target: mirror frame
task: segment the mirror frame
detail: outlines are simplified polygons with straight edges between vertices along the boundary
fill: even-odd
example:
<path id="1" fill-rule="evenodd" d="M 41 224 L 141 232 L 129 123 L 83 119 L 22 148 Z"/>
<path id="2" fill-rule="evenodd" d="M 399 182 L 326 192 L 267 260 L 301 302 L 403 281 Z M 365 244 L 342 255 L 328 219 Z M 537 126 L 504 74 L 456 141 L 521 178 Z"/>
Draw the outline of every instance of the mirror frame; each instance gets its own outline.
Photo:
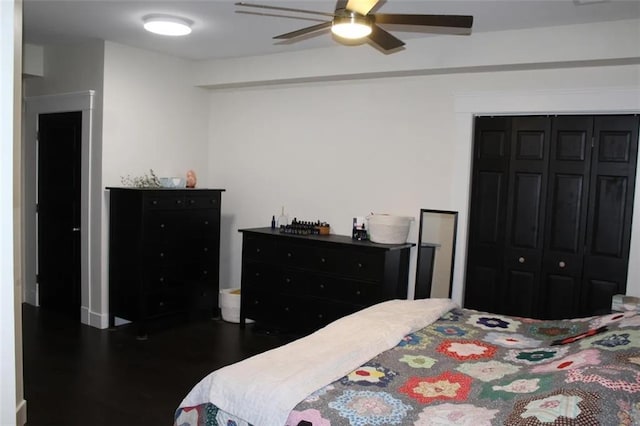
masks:
<path id="1" fill-rule="evenodd" d="M 452 292 L 453 277 L 455 260 L 455 250 L 457 234 L 457 228 L 458 212 L 454 211 L 426 209 L 420 209 L 420 218 L 418 240 L 418 247 L 416 271 L 416 275 L 414 289 L 414 299 L 432 298 L 433 282 L 438 249 L 445 240 L 450 241 L 451 245 L 451 254 L 448 266 L 444 267 L 448 270 L 449 275 L 448 290 L 448 297 L 451 298 Z M 425 227 L 425 218 L 428 218 L 434 215 L 434 219 L 449 220 L 453 217 L 453 225 L 449 235 L 434 241 L 425 241 L 424 235 Z"/>

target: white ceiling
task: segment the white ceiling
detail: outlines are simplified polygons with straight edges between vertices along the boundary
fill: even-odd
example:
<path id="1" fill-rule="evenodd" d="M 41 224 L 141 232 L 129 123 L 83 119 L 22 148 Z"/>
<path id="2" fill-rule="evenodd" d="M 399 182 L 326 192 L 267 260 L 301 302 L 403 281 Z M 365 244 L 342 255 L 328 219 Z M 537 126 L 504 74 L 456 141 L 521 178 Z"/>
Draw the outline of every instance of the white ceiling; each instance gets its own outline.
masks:
<path id="1" fill-rule="evenodd" d="M 236 7 L 233 0 L 140 0 L 136 1 L 114 0 L 24 0 L 24 42 L 37 44 L 72 43 L 88 38 L 102 39 L 188 59 L 198 60 L 270 54 L 339 45 L 327 32 L 292 43 L 283 43 L 272 39 L 273 36 L 316 24 L 316 21 L 238 14 L 235 10 L 261 10 Z M 490 31 L 563 25 L 640 18 L 640 0 L 382 0 L 376 11 L 387 13 L 458 14 L 474 16 L 473 33 Z M 179 38 L 157 36 L 143 31 L 142 17 L 152 13 L 174 14 L 194 21 L 192 35 Z M 335 0 L 248 0 L 255 3 L 330 12 L 335 8 Z M 450 35 L 434 35 L 391 30 L 394 35 L 405 41 L 418 37 L 465 37 Z M 317 15 L 298 15 L 315 19 Z"/>

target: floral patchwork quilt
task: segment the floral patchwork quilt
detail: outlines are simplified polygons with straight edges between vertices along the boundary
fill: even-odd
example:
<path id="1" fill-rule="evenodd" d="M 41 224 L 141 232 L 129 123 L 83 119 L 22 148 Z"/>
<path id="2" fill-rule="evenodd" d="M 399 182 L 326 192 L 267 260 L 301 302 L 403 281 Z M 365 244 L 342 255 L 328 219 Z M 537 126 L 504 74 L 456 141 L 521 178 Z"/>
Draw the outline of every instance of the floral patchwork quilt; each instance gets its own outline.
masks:
<path id="1" fill-rule="evenodd" d="M 290 413 L 286 426 L 380 425 L 640 425 L 640 315 L 632 312 L 569 320 L 543 321 L 485 313 L 466 309 L 453 309 L 427 327 L 408 335 L 394 348 L 380 354 L 343 377 L 311 394 Z M 176 413 L 175 426 L 214 425 L 247 425 L 209 403 L 194 407 L 179 408 Z"/>

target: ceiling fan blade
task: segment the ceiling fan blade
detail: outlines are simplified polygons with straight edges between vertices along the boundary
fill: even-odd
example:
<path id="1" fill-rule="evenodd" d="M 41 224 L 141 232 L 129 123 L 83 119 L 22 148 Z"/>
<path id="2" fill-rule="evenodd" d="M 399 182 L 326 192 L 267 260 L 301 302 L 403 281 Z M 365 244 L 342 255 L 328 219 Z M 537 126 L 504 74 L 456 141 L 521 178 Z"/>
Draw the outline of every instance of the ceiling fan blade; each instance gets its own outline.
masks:
<path id="1" fill-rule="evenodd" d="M 346 9 L 348 1 L 349 0 L 337 0 L 335 10 L 337 11 Z"/>
<path id="2" fill-rule="evenodd" d="M 291 32 L 283 34 L 273 37 L 275 39 L 289 39 L 297 37 L 317 31 L 331 27 L 332 23 L 331 21 L 327 21 L 316 25 L 304 28 Z"/>
<path id="3" fill-rule="evenodd" d="M 371 41 L 384 50 L 392 50 L 401 47 L 405 45 L 405 43 L 377 25 L 373 25 L 371 34 L 368 37 Z"/>
<path id="4" fill-rule="evenodd" d="M 274 10 L 292 12 L 312 14 L 316 14 L 325 16 L 334 17 L 333 13 L 322 12 L 303 9 L 290 8 L 284 7 L 273 6 L 257 4 L 244 2 L 238 2 L 234 4 L 237 6 L 258 8 Z"/>
<path id="5" fill-rule="evenodd" d="M 367 15 L 375 6 L 379 0 L 348 0 L 346 7 L 347 10 L 355 12 L 362 15 Z"/>
<path id="6" fill-rule="evenodd" d="M 252 15 L 263 16 L 294 19 L 299 20 L 303 20 L 319 22 L 327 22 L 322 19 L 317 18 L 298 16 L 294 16 L 278 14 L 267 13 L 248 11 L 235 11 L 235 13 Z"/>
<path id="7" fill-rule="evenodd" d="M 373 15 L 377 24 L 388 24 L 411 25 L 423 26 L 444 27 L 471 28 L 473 23 L 473 16 L 463 15 L 431 15 L 409 14 L 391 14 L 377 13 Z"/>

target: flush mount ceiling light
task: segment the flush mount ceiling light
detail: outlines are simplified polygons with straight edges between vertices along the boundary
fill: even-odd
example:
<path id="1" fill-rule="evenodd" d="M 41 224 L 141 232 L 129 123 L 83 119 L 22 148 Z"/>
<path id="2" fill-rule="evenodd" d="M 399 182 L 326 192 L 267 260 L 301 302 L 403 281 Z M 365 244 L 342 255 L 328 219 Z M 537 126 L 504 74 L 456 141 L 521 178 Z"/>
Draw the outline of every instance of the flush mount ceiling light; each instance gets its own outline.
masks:
<path id="1" fill-rule="evenodd" d="M 155 14 L 153 15 L 148 15 L 143 18 L 144 26 L 145 30 L 157 34 L 171 36 L 181 36 L 191 34 L 191 26 L 193 22 L 187 19 L 166 15 Z"/>
<path id="2" fill-rule="evenodd" d="M 349 15 L 343 16 L 336 16 L 333 21 L 331 27 L 332 34 L 343 38 L 353 40 L 366 37 L 371 34 L 372 28 L 369 20 L 364 16 L 358 15 L 354 13 L 350 13 Z"/>

